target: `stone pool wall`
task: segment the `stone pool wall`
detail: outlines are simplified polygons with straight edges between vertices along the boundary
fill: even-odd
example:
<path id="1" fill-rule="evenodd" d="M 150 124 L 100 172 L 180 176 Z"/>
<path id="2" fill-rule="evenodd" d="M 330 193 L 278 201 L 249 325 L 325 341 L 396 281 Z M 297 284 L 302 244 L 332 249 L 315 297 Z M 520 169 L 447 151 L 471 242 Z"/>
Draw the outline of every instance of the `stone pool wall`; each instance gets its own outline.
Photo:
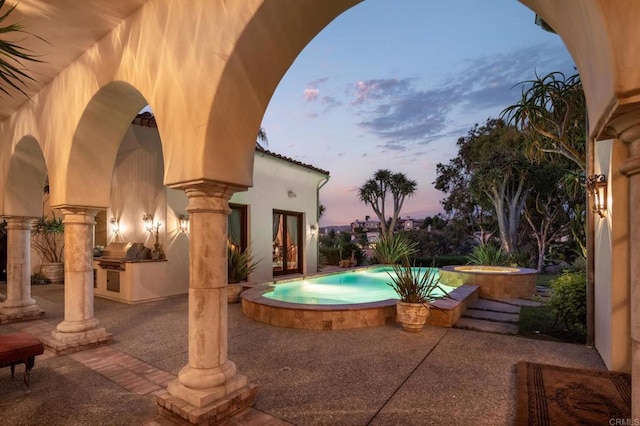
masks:
<path id="1" fill-rule="evenodd" d="M 475 285 L 480 288 L 480 298 L 494 299 L 523 298 L 529 298 L 535 295 L 537 283 L 537 271 L 533 269 L 483 266 L 447 266 L 440 268 L 440 282 L 443 284 L 456 287 L 466 284 Z"/>

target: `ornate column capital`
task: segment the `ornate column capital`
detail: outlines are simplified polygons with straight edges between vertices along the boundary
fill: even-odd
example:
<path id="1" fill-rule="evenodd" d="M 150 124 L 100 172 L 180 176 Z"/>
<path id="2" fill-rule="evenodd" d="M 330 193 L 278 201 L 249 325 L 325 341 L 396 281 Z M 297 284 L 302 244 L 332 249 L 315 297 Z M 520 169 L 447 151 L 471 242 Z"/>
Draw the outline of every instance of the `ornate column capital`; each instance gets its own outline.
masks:
<path id="1" fill-rule="evenodd" d="M 628 177 L 640 173 L 640 103 L 624 105 L 619 107 L 616 113 L 609 121 L 603 134 L 605 136 L 617 138 L 629 146 L 629 157 L 620 168 L 621 173 Z"/>
<path id="2" fill-rule="evenodd" d="M 14 216 L 4 216 L 4 218 L 7 223 L 7 229 L 18 230 L 31 230 L 32 224 L 36 217 Z"/>
<path id="3" fill-rule="evenodd" d="M 228 205 L 228 201 L 235 192 L 244 191 L 247 187 L 215 181 L 201 180 L 173 186 L 172 188 L 184 190 L 189 200 L 189 204 L 186 210 L 190 213 L 205 212 L 223 213 L 228 215 L 230 212 Z"/>

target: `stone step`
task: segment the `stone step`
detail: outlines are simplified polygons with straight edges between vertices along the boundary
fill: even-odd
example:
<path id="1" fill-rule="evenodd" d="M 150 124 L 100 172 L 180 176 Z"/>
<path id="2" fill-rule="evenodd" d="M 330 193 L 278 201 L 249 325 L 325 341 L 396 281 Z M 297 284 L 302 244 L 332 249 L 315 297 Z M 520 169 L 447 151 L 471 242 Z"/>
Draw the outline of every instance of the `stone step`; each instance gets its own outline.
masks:
<path id="1" fill-rule="evenodd" d="M 516 335 L 518 331 L 518 326 L 513 324 L 482 320 L 483 319 L 465 318 L 463 317 L 458 320 L 454 327 L 460 329 L 464 329 L 510 335 Z"/>
<path id="2" fill-rule="evenodd" d="M 542 306 L 542 303 L 537 301 L 526 299 L 516 299 L 511 298 L 507 299 L 486 299 L 488 300 L 492 300 L 494 301 L 522 307 L 522 306 L 533 307 L 537 307 Z"/>
<path id="3" fill-rule="evenodd" d="M 479 298 L 472 303 L 468 308 L 489 311 L 519 314 L 521 307 L 513 305 L 486 299 Z"/>
<path id="4" fill-rule="evenodd" d="M 474 309 L 467 309 L 463 317 L 473 318 L 491 321 L 498 322 L 513 323 L 517 323 L 519 320 L 519 313 L 511 313 L 490 311 Z"/>

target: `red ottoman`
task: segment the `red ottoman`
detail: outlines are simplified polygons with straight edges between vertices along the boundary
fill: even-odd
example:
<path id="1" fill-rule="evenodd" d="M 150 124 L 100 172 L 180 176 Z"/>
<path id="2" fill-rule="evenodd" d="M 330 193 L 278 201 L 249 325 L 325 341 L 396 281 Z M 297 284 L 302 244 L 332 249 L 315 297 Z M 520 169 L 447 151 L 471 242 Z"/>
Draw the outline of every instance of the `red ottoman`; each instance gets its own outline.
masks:
<path id="1" fill-rule="evenodd" d="M 44 353 L 44 345 L 36 338 L 28 334 L 22 333 L 12 333 L 8 334 L 0 334 L 0 367 L 11 366 L 11 377 L 14 378 L 15 369 L 15 365 L 20 364 L 25 364 L 24 383 L 29 394 L 30 390 L 30 372 L 34 365 L 36 356 Z"/>

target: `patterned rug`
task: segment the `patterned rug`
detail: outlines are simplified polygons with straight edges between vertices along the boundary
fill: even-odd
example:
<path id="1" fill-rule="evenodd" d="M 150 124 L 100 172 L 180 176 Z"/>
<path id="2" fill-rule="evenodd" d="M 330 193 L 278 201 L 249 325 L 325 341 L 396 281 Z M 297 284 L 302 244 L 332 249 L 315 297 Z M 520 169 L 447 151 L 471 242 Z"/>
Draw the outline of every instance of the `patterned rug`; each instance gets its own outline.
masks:
<path id="1" fill-rule="evenodd" d="M 634 424 L 632 423 L 610 423 L 611 419 L 628 420 L 631 415 L 631 379 L 629 374 L 596 370 L 577 369 L 524 362 L 519 362 L 517 366 L 517 388 L 518 394 L 516 420 L 516 425 L 589 425 Z"/>

